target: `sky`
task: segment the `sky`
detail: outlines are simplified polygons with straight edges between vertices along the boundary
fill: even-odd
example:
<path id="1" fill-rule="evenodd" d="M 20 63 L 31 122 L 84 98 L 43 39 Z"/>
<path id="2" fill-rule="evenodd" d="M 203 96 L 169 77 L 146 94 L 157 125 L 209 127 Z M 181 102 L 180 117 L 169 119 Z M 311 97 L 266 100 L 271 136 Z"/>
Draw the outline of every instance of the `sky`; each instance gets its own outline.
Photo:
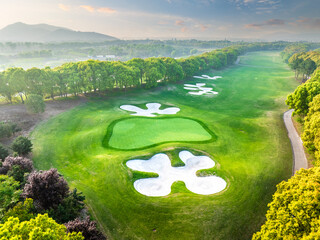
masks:
<path id="1" fill-rule="evenodd" d="M 192 38 L 205 40 L 232 39 L 288 40 L 307 40 L 320 41 L 320 0 L 186 0 L 0 0 L 0 28 L 16 22 L 23 22 L 29 24 L 35 24 L 44 23 L 68 28 L 79 31 L 97 32 L 113 36 L 122 39 L 188 39 Z"/>

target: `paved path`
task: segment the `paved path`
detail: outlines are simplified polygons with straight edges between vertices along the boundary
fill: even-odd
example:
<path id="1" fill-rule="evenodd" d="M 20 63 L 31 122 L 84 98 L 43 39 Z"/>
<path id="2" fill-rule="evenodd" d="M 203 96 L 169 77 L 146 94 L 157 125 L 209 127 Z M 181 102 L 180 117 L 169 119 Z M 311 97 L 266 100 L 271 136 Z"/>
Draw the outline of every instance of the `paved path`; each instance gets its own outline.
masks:
<path id="1" fill-rule="evenodd" d="M 292 109 L 284 113 L 283 119 L 288 132 L 288 135 L 290 139 L 292 147 L 294 159 L 293 170 L 293 175 L 298 169 L 303 168 L 307 169 L 308 167 L 308 163 L 305 154 L 301 138 L 299 136 L 294 126 L 291 118 L 293 110 Z"/>

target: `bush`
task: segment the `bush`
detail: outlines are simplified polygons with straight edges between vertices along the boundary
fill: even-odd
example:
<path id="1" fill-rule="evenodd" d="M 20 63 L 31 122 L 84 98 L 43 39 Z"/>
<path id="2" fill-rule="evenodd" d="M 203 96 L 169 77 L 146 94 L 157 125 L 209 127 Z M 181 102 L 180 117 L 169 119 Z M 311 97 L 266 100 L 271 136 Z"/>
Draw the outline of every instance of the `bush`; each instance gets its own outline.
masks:
<path id="1" fill-rule="evenodd" d="M 19 131 L 21 130 L 16 123 L 6 122 L 0 122 L 0 138 L 9 137 L 11 137 L 14 133 Z"/>
<path id="2" fill-rule="evenodd" d="M 33 163 L 30 159 L 21 157 L 7 157 L 3 163 L 3 167 L 7 168 L 9 170 L 14 166 L 16 165 L 20 167 L 21 167 L 21 169 L 27 172 L 31 172 L 33 169 Z"/>
<path id="3" fill-rule="evenodd" d="M 31 198 L 34 200 L 35 206 L 38 210 L 48 210 L 56 207 L 63 202 L 63 200 L 67 197 L 69 192 L 69 188 L 67 183 L 63 177 L 58 173 L 56 169 L 51 169 L 47 171 L 32 172 L 29 176 L 26 185 L 24 186 L 23 195 L 26 198 Z"/>
<path id="4" fill-rule="evenodd" d="M 1 144 L 0 145 L 0 160 L 4 160 L 9 154 L 8 150 Z"/>
<path id="5" fill-rule="evenodd" d="M 90 219 L 88 216 L 85 220 L 77 219 L 76 219 L 65 224 L 66 228 L 67 228 L 67 232 L 71 233 L 72 232 L 81 232 L 83 236 L 84 236 L 86 240 L 106 240 L 106 237 L 97 229 L 96 222 L 94 221 L 90 221 Z"/>
<path id="6" fill-rule="evenodd" d="M 20 202 L 14 207 L 10 209 L 5 213 L 3 218 L 1 219 L 2 223 L 6 222 L 10 217 L 14 217 L 19 219 L 21 221 L 28 221 L 33 218 L 35 217 L 34 213 L 33 199 L 27 198 L 24 202 Z"/>
<path id="7" fill-rule="evenodd" d="M 19 182 L 16 181 L 11 177 L 4 175 L 0 175 L 0 218 L 3 216 L 4 212 L 14 205 L 19 200 L 21 192 L 21 190 L 19 190 Z"/>
<path id="8" fill-rule="evenodd" d="M 29 112 L 34 113 L 43 113 L 45 110 L 45 104 L 43 99 L 42 96 L 33 94 L 32 94 L 30 95 L 29 95 L 27 100 L 26 103 L 26 107 Z"/>
<path id="9" fill-rule="evenodd" d="M 20 221 L 19 218 L 10 217 L 4 224 L 0 224 L 0 239 L 14 239 L 33 240 L 37 239 L 64 240 L 82 240 L 84 239 L 81 233 L 66 233 L 66 227 L 57 223 L 52 219 L 47 216 L 49 215 L 39 215 L 35 218 L 28 221 Z"/>
<path id="10" fill-rule="evenodd" d="M 15 152 L 16 152 L 20 155 L 25 155 L 31 152 L 32 150 L 32 145 L 31 141 L 27 138 L 22 136 L 20 136 L 16 138 L 11 145 L 11 149 Z"/>
<path id="11" fill-rule="evenodd" d="M 76 188 L 74 190 L 64 199 L 63 199 L 62 203 L 57 206 L 56 208 L 52 208 L 48 211 L 48 215 L 54 219 L 59 223 L 65 223 L 75 219 L 76 218 L 80 216 L 82 208 L 83 209 L 84 209 L 84 205 L 83 200 L 84 202 L 85 198 L 82 194 L 82 192 L 78 193 Z"/>

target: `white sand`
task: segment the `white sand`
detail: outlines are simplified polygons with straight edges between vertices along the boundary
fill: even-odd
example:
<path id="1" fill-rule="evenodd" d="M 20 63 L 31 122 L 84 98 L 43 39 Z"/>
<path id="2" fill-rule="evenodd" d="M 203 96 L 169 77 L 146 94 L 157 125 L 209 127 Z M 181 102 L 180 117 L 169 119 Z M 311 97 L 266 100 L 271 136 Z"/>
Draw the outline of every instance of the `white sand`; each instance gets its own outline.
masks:
<path id="1" fill-rule="evenodd" d="M 217 193 L 226 188 L 227 184 L 222 178 L 214 176 L 200 177 L 196 177 L 196 172 L 201 169 L 208 169 L 216 166 L 213 160 L 206 156 L 195 156 L 188 151 L 181 151 L 179 154 L 180 159 L 186 164 L 182 167 L 172 167 L 170 159 L 166 154 L 161 153 L 154 155 L 150 160 L 130 160 L 125 164 L 131 169 L 139 171 L 157 173 L 160 177 L 141 179 L 134 182 L 134 188 L 140 193 L 147 196 L 165 196 L 170 194 L 172 184 L 177 181 L 183 181 L 185 184 L 187 189 L 197 194 L 206 195 Z"/>
<path id="2" fill-rule="evenodd" d="M 155 117 L 156 115 L 154 114 L 160 114 L 166 115 L 175 114 L 180 111 L 180 109 L 176 107 L 172 107 L 161 110 L 160 111 L 161 104 L 157 103 L 150 103 L 146 104 L 147 109 L 142 109 L 139 107 L 131 105 L 124 105 L 120 106 L 121 109 L 132 112 L 136 112 L 130 115 L 138 116 Z"/>
<path id="3" fill-rule="evenodd" d="M 192 76 L 195 78 L 207 80 L 215 80 L 223 77 L 221 76 L 217 76 L 211 77 L 207 75 L 202 75 L 200 76 Z"/>
<path id="4" fill-rule="evenodd" d="M 195 85 L 189 84 L 184 84 L 184 89 L 188 90 L 192 90 L 188 93 L 190 94 L 195 95 L 215 95 L 219 93 L 215 91 L 212 91 L 213 88 L 203 87 L 207 84 L 203 83 L 196 83 Z"/>

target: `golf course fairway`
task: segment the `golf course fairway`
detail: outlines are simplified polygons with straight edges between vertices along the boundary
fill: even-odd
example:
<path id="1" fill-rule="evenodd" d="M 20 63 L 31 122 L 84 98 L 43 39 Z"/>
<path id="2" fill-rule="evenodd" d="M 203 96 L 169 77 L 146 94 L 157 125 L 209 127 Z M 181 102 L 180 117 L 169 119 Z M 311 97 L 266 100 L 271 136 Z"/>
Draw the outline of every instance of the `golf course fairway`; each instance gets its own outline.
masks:
<path id="1" fill-rule="evenodd" d="M 92 215 L 99 221 L 99 225 L 110 239 L 204 239 L 239 240 L 250 239 L 253 233 L 258 230 L 265 219 L 266 210 L 278 183 L 290 177 L 292 172 L 292 154 L 290 144 L 281 114 L 288 109 L 284 102 L 287 96 L 299 83 L 294 80 L 294 75 L 281 60 L 278 52 L 250 52 L 240 58 L 240 63 L 223 70 L 198 73 L 213 76 L 223 76 L 217 80 L 191 78 L 181 83 L 169 85 L 150 90 L 138 89 L 116 96 L 108 96 L 104 99 L 92 99 L 87 103 L 55 117 L 39 125 L 31 135 L 34 146 L 33 159 L 37 169 L 57 168 L 71 186 L 83 192 Z M 197 171 L 198 176 L 218 176 L 226 181 L 227 187 L 219 193 L 208 195 L 196 194 L 188 190 L 183 182 L 175 182 L 169 195 L 162 197 L 148 197 L 136 191 L 133 184 L 138 179 L 154 177 L 158 175 L 131 170 L 125 163 L 133 159 L 148 159 L 159 153 L 167 154 L 173 166 L 183 166 L 178 154 L 183 149 L 198 155 L 207 155 L 217 164 L 211 169 Z M 130 115 L 130 113 L 119 109 L 123 105 L 144 106 L 148 103 L 159 103 L 166 106 L 174 106 L 180 109 L 174 117 L 158 116 L 149 119 Z M 183 84 L 196 84 L 203 81 L 219 95 L 190 95 Z M 171 136 L 169 140 L 160 133 L 169 125 L 169 121 L 177 121 L 176 134 L 183 136 L 183 141 Z M 122 149 L 105 146 L 107 131 L 111 127 L 115 128 L 111 136 L 111 145 Z M 144 138 L 139 132 L 135 143 L 135 133 L 141 131 L 146 124 L 149 129 Z M 197 139 L 191 139 L 183 134 L 184 128 L 187 134 L 197 133 Z M 159 121 L 155 131 L 152 125 Z M 187 125 L 187 118 L 194 123 Z M 214 133 L 214 141 L 208 139 Z M 166 134 L 173 130 L 171 126 Z"/>

